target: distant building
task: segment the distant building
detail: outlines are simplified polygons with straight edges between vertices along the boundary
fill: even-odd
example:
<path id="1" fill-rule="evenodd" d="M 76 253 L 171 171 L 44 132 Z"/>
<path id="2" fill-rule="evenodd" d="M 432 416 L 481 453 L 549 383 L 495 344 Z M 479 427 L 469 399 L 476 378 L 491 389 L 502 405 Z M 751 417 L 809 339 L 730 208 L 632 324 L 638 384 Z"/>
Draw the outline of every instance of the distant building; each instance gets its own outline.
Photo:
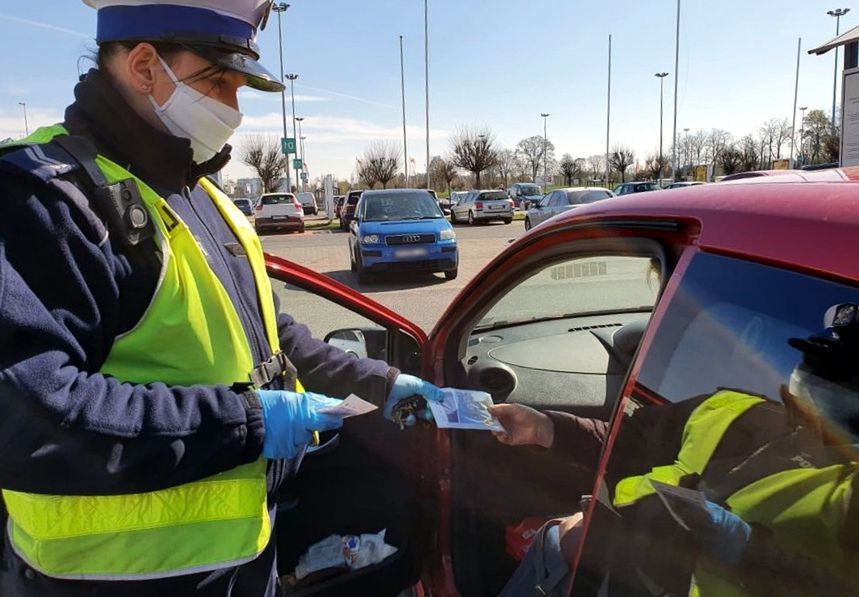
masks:
<path id="1" fill-rule="evenodd" d="M 234 197 L 253 198 L 258 198 L 262 193 L 262 184 L 260 178 L 243 178 L 235 182 Z"/>

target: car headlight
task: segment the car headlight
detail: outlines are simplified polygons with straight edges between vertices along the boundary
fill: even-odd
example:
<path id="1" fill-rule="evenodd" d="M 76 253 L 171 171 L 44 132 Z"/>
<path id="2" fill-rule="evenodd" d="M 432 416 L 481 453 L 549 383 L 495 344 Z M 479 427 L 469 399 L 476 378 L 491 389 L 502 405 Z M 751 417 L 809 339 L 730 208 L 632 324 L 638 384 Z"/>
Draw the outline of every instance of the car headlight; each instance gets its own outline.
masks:
<path id="1" fill-rule="evenodd" d="M 440 231 L 439 240 L 455 240 L 456 236 L 453 229 L 444 229 Z"/>
<path id="2" fill-rule="evenodd" d="M 379 244 L 380 240 L 379 235 L 375 234 L 370 234 L 362 237 L 360 242 L 363 244 Z"/>

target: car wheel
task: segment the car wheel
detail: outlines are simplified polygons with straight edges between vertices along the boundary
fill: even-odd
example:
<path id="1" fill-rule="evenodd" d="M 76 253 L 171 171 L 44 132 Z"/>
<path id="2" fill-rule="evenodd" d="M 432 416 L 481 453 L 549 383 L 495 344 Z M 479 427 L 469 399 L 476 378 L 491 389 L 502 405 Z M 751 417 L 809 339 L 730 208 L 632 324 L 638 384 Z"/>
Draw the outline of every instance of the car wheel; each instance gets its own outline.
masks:
<path id="1" fill-rule="evenodd" d="M 357 267 L 353 252 L 350 245 L 350 268 L 353 273 L 357 272 Z"/>
<path id="2" fill-rule="evenodd" d="M 364 283 L 368 282 L 369 276 L 361 261 L 360 255 L 356 257 L 356 272 L 359 283 Z"/>
<path id="3" fill-rule="evenodd" d="M 298 233 L 301 234 L 303 234 L 305 231 L 305 225 L 301 224 L 303 225 L 298 229 Z"/>
<path id="4" fill-rule="evenodd" d="M 454 211 L 451 211 L 450 214 L 450 221 L 452 225 L 456 225 L 458 224 L 458 220 L 457 219 Z"/>
<path id="5" fill-rule="evenodd" d="M 446 271 L 444 272 L 444 276 L 446 280 L 453 280 L 457 278 L 458 274 L 458 267 L 457 269 Z"/>
<path id="6" fill-rule="evenodd" d="M 505 225 L 511 224 L 513 220 L 511 219 L 513 218 L 506 218 L 508 219 L 504 219 L 503 221 Z"/>
<path id="7" fill-rule="evenodd" d="M 473 212 L 469 211 L 468 218 L 468 224 L 472 226 L 474 226 L 476 223 Z"/>
<path id="8" fill-rule="evenodd" d="M 526 231 L 530 230 L 532 226 L 530 219 L 531 218 L 526 217 L 524 226 Z"/>

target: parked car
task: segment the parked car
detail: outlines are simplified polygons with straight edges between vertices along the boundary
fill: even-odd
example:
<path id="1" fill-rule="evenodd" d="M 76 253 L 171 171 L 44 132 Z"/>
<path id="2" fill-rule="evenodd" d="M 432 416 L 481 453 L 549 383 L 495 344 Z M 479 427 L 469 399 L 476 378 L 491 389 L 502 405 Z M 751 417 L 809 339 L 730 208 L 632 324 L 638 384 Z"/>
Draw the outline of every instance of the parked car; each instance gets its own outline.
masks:
<path id="1" fill-rule="evenodd" d="M 504 191 L 494 190 L 486 190 L 484 191 L 472 191 L 451 208 L 450 222 L 455 225 L 461 223 L 467 222 L 471 225 L 496 220 L 500 220 L 507 224 L 512 223 L 514 204 Z"/>
<path id="2" fill-rule="evenodd" d="M 796 342 L 822 331 L 825 315 L 834 305 L 859 303 L 859 261 L 843 247 L 854 246 L 859 229 L 859 169 L 806 173 L 808 182 L 765 180 L 716 185 L 586 205 L 558 216 L 512 243 L 467 284 L 429 334 L 384 306 L 330 278 L 272 256 L 267 261 L 277 288 L 293 286 L 320 299 L 305 301 L 311 311 L 325 298 L 379 326 L 363 330 L 368 342 L 376 334 L 391 365 L 441 386 L 487 391 L 498 401 L 604 420 L 609 443 L 590 447 L 577 467 L 554 455 L 501 445 L 487 433 L 413 429 L 406 443 L 397 427 L 371 416 L 352 419 L 340 432 L 338 448 L 310 457 L 291 489 L 298 495 L 314 495 L 278 512 L 275 534 L 283 549 L 278 558 L 281 574 L 288 574 L 310 544 L 333 533 L 386 531 L 398 554 L 370 568 L 327 578 L 301 595 L 395 595 L 414 586 L 433 596 L 496 595 L 516 566 L 512 538 L 529 537 L 543 520 L 578 509 L 580 495 L 595 496 L 584 503 L 586 525 L 574 575 L 574 595 L 650 595 L 691 585 L 697 547 L 688 547 L 696 532 L 671 533 L 649 516 L 634 517 L 612 504 L 618 477 L 650 470 L 623 459 L 630 453 L 620 450 L 628 431 L 643 430 L 646 436 L 632 446 L 637 457 L 674 472 L 679 435 L 696 398 L 727 387 L 761 397 L 774 412 L 797 405 L 774 430 L 772 459 L 754 460 L 741 441 L 726 446 L 725 463 L 684 478 L 690 491 L 706 487 L 708 500 L 751 486 L 766 500 L 754 519 L 752 549 L 764 549 L 753 568 L 742 566 L 755 579 L 837 587 L 853 557 L 839 499 L 850 494 L 851 477 L 837 474 L 856 459 L 855 444 L 858 395 L 834 383 L 844 401 L 797 402 L 791 371 L 804 360 Z M 645 429 L 630 424 L 630 414 L 654 406 L 652 413 L 680 417 L 667 435 L 659 417 Z M 756 435 L 764 426 L 738 409 L 730 421 L 737 438 Z M 723 563 L 717 576 L 743 593 L 731 564 Z M 774 473 L 782 480 L 776 501 L 761 478 Z M 783 552 L 803 565 L 784 579 Z M 729 499 L 737 516 L 746 517 L 749 499 Z M 720 434 L 718 417 L 701 422 L 702 427 Z M 831 330 L 819 346 L 837 346 Z M 845 490 L 827 491 L 824 478 Z M 742 405 L 728 392 L 724 405 Z M 844 408 L 842 420 L 827 413 Z M 821 197 L 825 198 L 826 218 L 821 217 Z"/>
<path id="3" fill-rule="evenodd" d="M 351 225 L 349 244 L 351 268 L 363 282 L 370 273 L 413 271 L 443 272 L 446 279 L 451 280 L 456 278 L 458 273 L 459 255 L 455 233 L 433 197 L 424 190 L 393 189 L 382 191 L 367 191 L 363 193 L 357 209 L 355 219 Z"/>
<path id="4" fill-rule="evenodd" d="M 623 183 L 615 187 L 613 191 L 616 196 L 620 196 L 632 194 L 660 190 L 659 185 L 655 182 L 630 182 L 626 183 Z"/>
<path id="5" fill-rule="evenodd" d="M 793 174 L 796 174 L 800 171 L 792 170 L 761 170 L 757 171 L 751 171 L 736 173 L 719 178 L 719 182 L 729 182 L 739 180 L 764 177 L 781 176 Z"/>
<path id="6" fill-rule="evenodd" d="M 245 198 L 237 198 L 232 201 L 239 209 L 248 219 L 252 225 L 255 223 L 255 216 L 254 203 L 252 200 Z"/>
<path id="7" fill-rule="evenodd" d="M 512 185 L 507 189 L 507 193 L 510 199 L 513 200 L 515 205 L 518 205 L 521 211 L 525 211 L 531 206 L 542 200 L 543 194 L 540 188 L 536 183 L 530 182 L 524 183 L 516 183 Z"/>
<path id="8" fill-rule="evenodd" d="M 264 194 L 256 204 L 255 223 L 256 230 L 260 233 L 273 229 L 278 230 L 295 231 L 301 233 L 305 232 L 304 213 L 301 205 L 293 194 L 280 192 Z"/>
<path id="9" fill-rule="evenodd" d="M 334 213 L 334 219 L 339 220 L 341 215 L 343 205 L 345 201 L 345 196 L 339 195 L 333 197 Z"/>
<path id="10" fill-rule="evenodd" d="M 361 196 L 364 191 L 360 190 L 353 190 L 348 192 L 340 213 L 340 229 L 345 232 L 349 230 L 349 225 L 354 218 L 355 210 Z"/>
<path id="11" fill-rule="evenodd" d="M 580 206 L 610 198 L 615 196 L 612 192 L 606 189 L 577 187 L 556 190 L 547 194 L 535 205 L 528 210 L 525 221 L 525 229 L 527 230 L 558 214 Z"/>
<path id="12" fill-rule="evenodd" d="M 298 194 L 298 200 L 302 207 L 305 214 L 318 215 L 318 209 L 315 194 L 311 192 L 302 192 Z"/>
<path id="13" fill-rule="evenodd" d="M 678 181 L 669 184 L 664 188 L 668 189 L 672 189 L 685 188 L 697 186 L 702 186 L 707 183 L 699 181 Z"/>

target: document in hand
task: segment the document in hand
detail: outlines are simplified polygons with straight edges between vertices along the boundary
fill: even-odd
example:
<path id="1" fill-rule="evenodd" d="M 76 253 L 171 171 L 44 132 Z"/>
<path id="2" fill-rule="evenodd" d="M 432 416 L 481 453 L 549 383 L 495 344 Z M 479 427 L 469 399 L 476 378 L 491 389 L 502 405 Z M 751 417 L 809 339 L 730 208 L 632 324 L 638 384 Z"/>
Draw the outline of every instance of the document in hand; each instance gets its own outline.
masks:
<path id="1" fill-rule="evenodd" d="M 323 409 L 319 412 L 327 414 L 338 416 L 344 419 L 369 413 L 375 411 L 378 407 L 360 398 L 354 394 L 350 394 L 346 399 L 336 406 Z"/>
<path id="2" fill-rule="evenodd" d="M 442 402 L 427 401 L 427 403 L 439 428 L 461 429 L 495 431 L 504 431 L 498 420 L 489 413 L 488 407 L 493 404 L 491 396 L 485 392 L 444 388 Z"/>

